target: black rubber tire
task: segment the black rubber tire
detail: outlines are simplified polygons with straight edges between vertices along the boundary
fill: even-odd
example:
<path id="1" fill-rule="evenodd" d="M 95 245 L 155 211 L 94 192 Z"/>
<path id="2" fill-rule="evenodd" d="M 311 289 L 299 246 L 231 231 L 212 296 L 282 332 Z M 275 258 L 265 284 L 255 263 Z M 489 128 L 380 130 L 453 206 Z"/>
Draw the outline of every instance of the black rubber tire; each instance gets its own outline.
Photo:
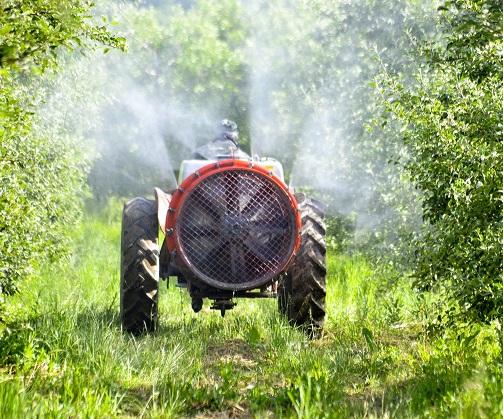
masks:
<path id="1" fill-rule="evenodd" d="M 292 326 L 300 327 L 312 338 L 321 337 L 325 316 L 326 276 L 326 251 L 324 214 L 321 204 L 314 200 L 307 198 L 302 194 L 296 195 L 302 220 L 301 239 L 301 246 L 293 262 L 279 283 L 278 292 L 278 306 L 280 313 L 286 316 Z"/>
<path id="2" fill-rule="evenodd" d="M 159 256 L 157 207 L 155 202 L 144 198 L 135 198 L 124 204 L 122 223 L 121 248 L 120 308 L 121 323 L 123 330 L 137 335 L 146 332 L 153 332 L 157 329 L 158 311 L 159 270 Z"/>

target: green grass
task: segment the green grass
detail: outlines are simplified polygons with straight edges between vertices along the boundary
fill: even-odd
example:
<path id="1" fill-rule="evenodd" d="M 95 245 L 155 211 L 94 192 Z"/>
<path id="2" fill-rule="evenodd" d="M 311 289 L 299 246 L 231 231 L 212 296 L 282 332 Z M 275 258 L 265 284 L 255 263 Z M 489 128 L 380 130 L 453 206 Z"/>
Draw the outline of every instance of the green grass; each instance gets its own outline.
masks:
<path id="1" fill-rule="evenodd" d="M 8 300 L 4 318 L 0 325 L 0 417 L 170 417 L 189 416 L 214 417 L 243 416 L 274 417 L 431 416 L 492 417 L 503 412 L 503 384 L 496 326 L 474 330 L 448 330 L 434 337 L 427 337 L 423 325 L 427 304 L 412 292 L 406 282 L 374 273 L 363 258 L 328 255 L 328 317 L 324 339 L 310 341 L 299 331 L 291 328 L 278 314 L 275 300 L 240 300 L 238 306 L 223 318 L 206 303 L 202 313 L 193 314 L 186 292 L 161 282 L 160 305 L 160 330 L 155 335 L 137 338 L 122 334 L 118 321 L 119 225 L 116 214 L 87 219 L 76 234 L 74 254 L 66 265 L 54 266 L 25 281 L 19 294 Z"/>

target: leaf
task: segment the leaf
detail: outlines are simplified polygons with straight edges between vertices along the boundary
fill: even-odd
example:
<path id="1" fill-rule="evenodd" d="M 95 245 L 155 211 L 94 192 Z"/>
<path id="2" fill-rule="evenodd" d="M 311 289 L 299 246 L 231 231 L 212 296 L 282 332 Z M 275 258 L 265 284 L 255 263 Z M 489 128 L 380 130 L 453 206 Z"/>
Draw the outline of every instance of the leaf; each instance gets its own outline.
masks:
<path id="1" fill-rule="evenodd" d="M 362 334 L 368 346 L 370 351 L 374 351 L 376 348 L 376 346 L 372 332 L 368 328 L 364 327 L 362 329 Z"/>

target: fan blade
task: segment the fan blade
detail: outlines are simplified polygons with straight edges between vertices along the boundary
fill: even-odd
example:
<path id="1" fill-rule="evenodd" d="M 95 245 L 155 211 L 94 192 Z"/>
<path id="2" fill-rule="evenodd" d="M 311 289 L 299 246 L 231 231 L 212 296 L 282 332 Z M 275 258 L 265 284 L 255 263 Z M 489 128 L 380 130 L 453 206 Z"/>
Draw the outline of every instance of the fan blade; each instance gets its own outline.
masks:
<path id="1" fill-rule="evenodd" d="M 243 247 L 241 243 L 230 243 L 231 251 L 231 269 L 232 275 L 239 283 L 242 280 L 238 278 L 238 275 L 243 275 L 245 272 L 246 263 L 245 260 L 245 256 Z"/>
<path id="2" fill-rule="evenodd" d="M 226 212 L 226 207 L 225 202 L 219 194 L 206 192 L 207 191 L 201 192 L 201 190 L 196 190 L 197 195 L 195 197 L 191 202 L 193 203 L 197 203 L 197 208 L 201 209 L 203 213 L 211 214 L 218 222 Z"/>
<path id="3" fill-rule="evenodd" d="M 248 236 L 243 242 L 247 249 L 257 257 L 263 262 L 269 263 L 270 259 L 272 259 L 275 257 L 271 257 L 269 250 L 258 238 L 252 235 L 248 235 Z"/>
<path id="4" fill-rule="evenodd" d="M 262 223 L 254 222 L 250 224 L 252 224 L 253 228 L 251 229 L 251 233 L 266 234 L 271 234 L 278 235 L 283 234 L 287 232 L 288 227 L 284 226 L 279 226 L 275 223 Z"/>
<path id="5" fill-rule="evenodd" d="M 225 185 L 225 192 L 224 197 L 226 204 L 227 214 L 239 214 L 239 200 L 241 191 L 239 187 L 239 181 L 240 177 L 236 177 L 236 176 L 232 171 L 228 171 L 230 172 L 225 173 L 224 179 Z"/>
<path id="6" fill-rule="evenodd" d="M 207 265 L 212 266 L 216 263 L 212 260 L 216 258 L 222 250 L 222 249 L 229 243 L 220 239 L 218 241 L 214 243 L 213 247 L 210 249 L 201 249 L 202 251 L 207 250 L 206 254 L 200 258 L 202 261 L 201 266 L 202 264 L 203 270 Z"/>
<path id="7" fill-rule="evenodd" d="M 249 198 L 246 204 L 242 207 L 241 212 L 242 214 L 247 215 L 258 207 L 260 208 L 264 204 L 265 200 L 259 195 L 265 194 L 268 189 L 265 185 L 261 184 L 257 190 L 253 191 L 248 191 Z"/>
<path id="8" fill-rule="evenodd" d="M 185 246 L 193 252 L 198 255 L 198 259 L 206 258 L 209 253 L 222 244 L 222 239 L 218 236 L 201 234 L 199 231 L 190 229 L 190 232 L 185 232 Z"/>

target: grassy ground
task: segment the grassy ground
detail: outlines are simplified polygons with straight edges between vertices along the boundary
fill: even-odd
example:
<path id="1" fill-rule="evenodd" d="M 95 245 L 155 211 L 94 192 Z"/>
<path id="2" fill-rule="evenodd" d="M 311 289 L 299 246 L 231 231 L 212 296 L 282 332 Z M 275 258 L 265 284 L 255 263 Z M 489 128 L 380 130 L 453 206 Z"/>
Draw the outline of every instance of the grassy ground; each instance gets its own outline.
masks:
<path id="1" fill-rule="evenodd" d="M 241 416 L 250 417 L 443 416 L 475 417 L 501 415 L 503 404 L 501 364 L 494 326 L 475 331 L 446 331 L 441 336 L 427 337 L 422 326 L 426 303 L 415 296 L 406 286 L 374 273 L 363 259 L 329 255 L 328 302 L 328 320 L 324 339 L 309 342 L 300 332 L 289 327 L 278 314 L 275 300 L 242 301 L 223 318 L 206 307 L 200 314 L 193 314 L 186 294 L 171 284 L 169 290 L 162 282 L 160 306 L 160 331 L 151 337 L 135 338 L 121 334 L 118 322 L 119 222 L 114 214 L 110 219 L 99 217 L 89 218 L 78 232 L 73 256 L 66 266 L 52 267 L 25 282 L 21 293 L 8 301 L 6 314 L 0 325 L 0 418 L 21 417 L 170 417 L 174 416 L 227 417 Z"/>

